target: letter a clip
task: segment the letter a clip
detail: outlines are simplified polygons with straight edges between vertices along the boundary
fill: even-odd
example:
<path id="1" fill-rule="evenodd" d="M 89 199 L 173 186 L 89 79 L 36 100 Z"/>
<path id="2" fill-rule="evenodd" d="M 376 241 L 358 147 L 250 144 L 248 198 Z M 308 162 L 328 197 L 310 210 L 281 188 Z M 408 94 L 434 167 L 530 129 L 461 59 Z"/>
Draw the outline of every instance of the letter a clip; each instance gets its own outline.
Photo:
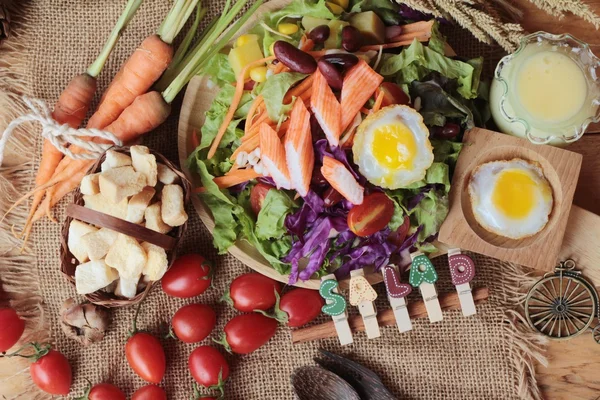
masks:
<path id="1" fill-rule="evenodd" d="M 420 252 L 410 253 L 412 261 L 410 270 L 409 283 L 414 287 L 419 288 L 431 323 L 442 321 L 443 317 L 442 312 L 437 293 L 434 283 L 437 281 L 438 277 L 434 267 L 428 257 Z"/>
<path id="2" fill-rule="evenodd" d="M 376 338 L 381 335 L 379 325 L 377 319 L 377 311 L 373 302 L 378 297 L 376 292 L 368 281 L 364 276 L 364 271 L 361 269 L 351 271 L 349 300 L 353 306 L 357 306 L 362 317 L 364 324 L 367 336 L 370 339 Z"/>
<path id="3" fill-rule="evenodd" d="M 320 295 L 324 298 L 326 303 L 322 308 L 323 313 L 332 317 L 337 334 L 341 345 L 351 344 L 353 341 L 352 332 L 348 322 L 346 308 L 347 310 L 347 304 L 345 298 L 339 294 L 338 289 L 339 284 L 334 274 L 329 274 L 321 278 L 321 283 L 319 291 Z"/>
<path id="4" fill-rule="evenodd" d="M 470 316 L 477 313 L 469 282 L 475 277 L 475 266 L 473 261 L 468 255 L 462 254 L 460 249 L 450 249 L 448 252 L 448 259 L 452 282 L 456 287 L 463 315 L 466 316 Z"/>

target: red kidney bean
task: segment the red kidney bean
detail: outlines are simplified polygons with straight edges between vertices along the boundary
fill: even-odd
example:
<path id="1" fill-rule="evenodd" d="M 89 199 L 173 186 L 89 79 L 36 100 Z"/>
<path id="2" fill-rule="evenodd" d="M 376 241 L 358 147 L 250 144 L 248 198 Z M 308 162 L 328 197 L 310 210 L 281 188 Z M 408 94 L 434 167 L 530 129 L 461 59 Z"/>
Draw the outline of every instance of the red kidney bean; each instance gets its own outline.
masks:
<path id="1" fill-rule="evenodd" d="M 314 168 L 311 180 L 311 184 L 315 185 L 320 186 L 327 184 L 328 184 L 328 182 L 324 177 L 318 168 Z"/>
<path id="2" fill-rule="evenodd" d="M 355 52 L 359 50 L 361 46 L 361 38 L 360 31 L 356 28 L 352 26 L 345 26 L 342 30 L 342 47 L 347 51 L 351 52 Z"/>
<path id="3" fill-rule="evenodd" d="M 329 38 L 330 32 L 330 27 L 327 25 L 319 25 L 311 30 L 308 35 L 310 39 L 319 44 L 324 42 Z"/>
<path id="4" fill-rule="evenodd" d="M 323 199 L 325 207 L 331 207 L 343 200 L 343 196 L 336 190 L 332 187 L 330 187 L 324 192 L 323 197 Z"/>
<path id="5" fill-rule="evenodd" d="M 311 55 L 295 47 L 289 43 L 281 40 L 274 43 L 274 53 L 277 59 L 293 71 L 308 74 L 313 73 L 317 67 L 317 63 Z"/>
<path id="6" fill-rule="evenodd" d="M 451 139 L 456 137 L 460 133 L 461 129 L 459 125 L 454 123 L 447 123 L 442 127 L 435 127 L 431 128 L 431 132 L 432 136 L 439 138 L 447 139 Z"/>
<path id="7" fill-rule="evenodd" d="M 321 57 L 320 60 L 324 60 L 330 63 L 341 66 L 345 70 L 349 69 L 358 63 L 358 57 L 353 54 L 343 53 L 334 53 L 332 54 L 328 54 Z"/>
<path id="8" fill-rule="evenodd" d="M 343 83 L 343 78 L 341 72 L 331 63 L 322 59 L 318 61 L 318 66 L 319 70 L 326 80 L 330 87 L 334 89 L 341 90 Z"/>

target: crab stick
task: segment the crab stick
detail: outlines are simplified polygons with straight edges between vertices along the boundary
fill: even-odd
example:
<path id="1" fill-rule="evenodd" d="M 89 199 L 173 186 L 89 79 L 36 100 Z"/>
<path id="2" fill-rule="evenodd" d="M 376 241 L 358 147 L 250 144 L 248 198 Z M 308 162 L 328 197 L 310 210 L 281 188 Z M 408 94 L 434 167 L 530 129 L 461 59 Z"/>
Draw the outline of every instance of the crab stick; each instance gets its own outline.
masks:
<path id="1" fill-rule="evenodd" d="M 344 112 L 342 114 L 341 131 L 344 131 L 354 119 L 356 115 L 378 88 L 383 81 L 383 77 L 373 70 L 362 58 L 346 75 L 343 81 L 341 96 L 341 108 Z"/>
<path id="2" fill-rule="evenodd" d="M 322 73 L 317 69 L 314 74 L 314 78 L 312 92 L 310 99 L 311 108 L 328 141 L 331 146 L 337 146 L 342 132 L 342 108 Z M 352 118 L 355 118 L 353 113 Z"/>
<path id="3" fill-rule="evenodd" d="M 304 197 L 308 194 L 312 173 L 314 166 L 314 155 L 310 124 L 310 114 L 306 107 L 302 101 L 295 101 L 289 120 L 289 125 L 284 143 L 287 165 L 290 177 L 291 187 Z"/>
<path id="4" fill-rule="evenodd" d="M 323 156 L 323 164 L 321 168 L 321 172 L 323 176 L 334 189 L 339 192 L 342 196 L 355 205 L 363 204 L 364 189 L 356 180 L 350 171 L 340 161 L 328 156 Z"/>
<path id="5" fill-rule="evenodd" d="M 284 147 L 276 131 L 266 123 L 262 123 L 260 127 L 259 137 L 261 152 L 261 160 L 269 175 L 273 180 L 278 188 L 291 189 L 290 178 L 286 161 L 286 157 Z"/>

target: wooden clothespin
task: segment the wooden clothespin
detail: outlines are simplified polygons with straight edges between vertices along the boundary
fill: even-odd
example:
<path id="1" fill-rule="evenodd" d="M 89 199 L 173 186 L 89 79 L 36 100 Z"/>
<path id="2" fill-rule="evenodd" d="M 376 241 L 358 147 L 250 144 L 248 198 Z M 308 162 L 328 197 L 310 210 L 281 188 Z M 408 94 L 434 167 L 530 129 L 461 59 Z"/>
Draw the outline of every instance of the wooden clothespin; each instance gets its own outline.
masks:
<path id="1" fill-rule="evenodd" d="M 325 299 L 326 303 L 322 308 L 322 312 L 332 317 L 336 331 L 338 335 L 341 345 L 351 344 L 353 341 L 352 332 L 348 322 L 346 308 L 347 310 L 347 304 L 345 298 L 339 294 L 338 289 L 339 284 L 334 274 L 329 274 L 321 278 L 321 285 L 319 291 L 320 295 Z"/>
<path id="2" fill-rule="evenodd" d="M 409 315 L 405 298 L 407 296 L 411 293 L 412 287 L 408 284 L 400 282 L 400 275 L 396 266 L 392 265 L 387 265 L 382 268 L 382 273 L 387 292 L 387 296 L 393 311 L 399 331 L 402 333 L 412 330 L 412 323 Z"/>
<path id="3" fill-rule="evenodd" d="M 452 282 L 456 286 L 462 311 L 464 316 L 470 316 L 477 313 L 469 282 L 475 277 L 475 265 L 473 261 L 468 255 L 462 254 L 460 249 L 450 249 L 448 252 L 448 259 Z"/>
<path id="4" fill-rule="evenodd" d="M 443 317 L 436 289 L 434 284 L 438 278 L 437 274 L 433 265 L 427 256 L 418 251 L 410 254 L 412 261 L 410 272 L 409 282 L 414 288 L 418 287 L 419 288 L 424 301 L 427 312 L 431 323 L 441 321 Z"/>
<path id="5" fill-rule="evenodd" d="M 377 313 L 375 305 L 373 303 L 377 297 L 377 293 L 376 292 L 364 276 L 364 271 L 360 269 L 349 272 L 351 276 L 349 286 L 350 290 L 349 298 L 350 304 L 358 307 L 364 323 L 367 336 L 370 339 L 376 338 L 381 335 L 377 318 Z"/>

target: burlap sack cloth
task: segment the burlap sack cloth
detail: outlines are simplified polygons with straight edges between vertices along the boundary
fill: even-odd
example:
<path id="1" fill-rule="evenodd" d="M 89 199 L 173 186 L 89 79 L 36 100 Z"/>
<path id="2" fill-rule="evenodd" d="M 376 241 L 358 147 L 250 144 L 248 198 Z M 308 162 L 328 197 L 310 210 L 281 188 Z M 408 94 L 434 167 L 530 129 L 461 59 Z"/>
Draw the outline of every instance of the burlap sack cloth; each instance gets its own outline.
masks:
<path id="1" fill-rule="evenodd" d="M 312 363 L 319 347 L 349 356 L 373 369 L 399 399 L 498 399 L 539 398 L 532 367 L 532 357 L 539 354 L 541 342 L 520 324 L 508 309 L 522 282 L 523 270 L 482 257 L 476 257 L 477 273 L 473 285 L 490 287 L 491 298 L 480 307 L 476 316 L 465 318 L 459 311 L 445 312 L 443 323 L 430 324 L 427 319 L 414 320 L 414 330 L 400 335 L 396 327 L 384 327 L 380 338 L 368 341 L 363 333 L 354 334 L 354 344 L 341 348 L 335 339 L 292 346 L 289 329 L 282 327 L 268 345 L 247 356 L 227 356 L 232 372 L 225 391 L 228 399 L 291 399 L 290 375 L 294 368 Z M 13 250 L 21 244 L 10 235 L 10 225 L 21 226 L 28 208 L 20 207 L 1 226 L 0 278 L 12 302 L 28 319 L 28 338 L 49 339 L 70 359 L 74 374 L 73 394 L 81 395 L 87 378 L 92 382 L 110 381 L 130 394 L 144 384 L 127 365 L 123 349 L 135 310 L 129 307 L 114 310 L 111 330 L 103 342 L 85 348 L 65 337 L 58 324 L 58 313 L 63 300 L 77 294 L 59 272 L 58 256 L 61 225 L 45 221 L 36 225 L 28 254 L 19 255 Z M 21 110 L 17 94 L 23 93 L 53 103 L 71 78 L 84 71 L 96 56 L 124 4 L 123 0 L 35 0 L 16 2 L 13 19 L 16 26 L 13 37 L 3 45 L 0 55 L 0 82 L 2 86 L 0 130 Z M 189 228 L 180 253 L 198 252 L 215 261 L 218 267 L 214 287 L 198 298 L 187 301 L 166 297 L 158 285 L 143 306 L 138 326 L 159 335 L 160 326 L 182 305 L 195 301 L 211 305 L 218 312 L 218 324 L 212 336 L 202 344 L 210 344 L 235 312 L 217 302 L 230 281 L 249 269 L 231 256 L 218 256 L 213 248 L 210 235 L 201 223 L 194 210 L 189 208 Z M 23 132 L 12 143 L 13 167 L 3 167 L 0 182 L 1 213 L 19 194 L 28 190 L 39 156 L 41 141 L 35 127 Z M 121 64 L 144 38 L 156 30 L 172 2 L 164 0 L 146 0 L 118 44 L 99 79 L 100 94 Z M 187 369 L 187 357 L 196 346 L 164 339 L 168 368 L 163 383 L 172 399 L 190 399 L 193 380 Z M 145 138 L 145 143 L 177 161 L 177 125 L 180 99 L 173 108 L 173 114 L 165 124 Z M 496 49 L 480 45 L 466 32 L 449 29 L 449 40 L 459 55 L 468 56 L 483 55 L 492 60 L 487 65 L 488 75 L 499 55 Z M 438 292 L 453 292 L 446 262 L 444 257 L 435 262 L 439 273 Z M 33 388 L 26 392 L 10 392 L 13 399 L 48 398 Z M 224 0 L 212 0 L 204 4 L 209 8 L 208 17 L 218 15 Z M 22 375 L 4 378 L 0 385 L 8 393 L 11 382 L 28 379 L 26 369 Z M 54 211 L 59 221 L 64 219 L 64 203 Z M 388 307 L 385 296 L 380 296 L 379 308 Z"/>

